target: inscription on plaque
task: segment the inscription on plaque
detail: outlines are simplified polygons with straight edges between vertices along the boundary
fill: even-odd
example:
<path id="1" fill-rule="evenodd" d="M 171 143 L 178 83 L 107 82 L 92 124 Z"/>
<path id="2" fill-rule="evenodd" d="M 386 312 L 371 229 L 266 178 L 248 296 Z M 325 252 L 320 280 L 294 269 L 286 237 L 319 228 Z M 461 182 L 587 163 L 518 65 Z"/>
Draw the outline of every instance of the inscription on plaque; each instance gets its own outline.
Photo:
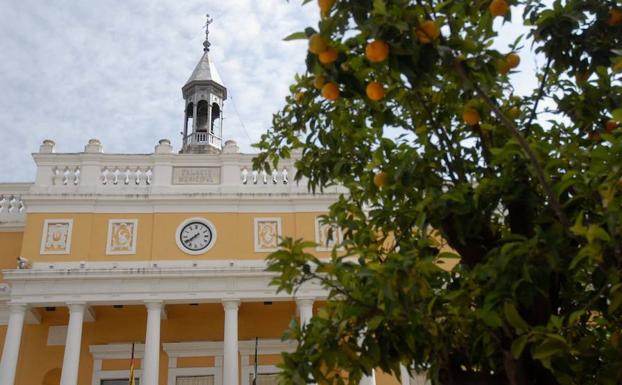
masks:
<path id="1" fill-rule="evenodd" d="M 173 179 L 172 183 L 175 185 L 205 185 L 220 184 L 220 167 L 173 167 Z"/>

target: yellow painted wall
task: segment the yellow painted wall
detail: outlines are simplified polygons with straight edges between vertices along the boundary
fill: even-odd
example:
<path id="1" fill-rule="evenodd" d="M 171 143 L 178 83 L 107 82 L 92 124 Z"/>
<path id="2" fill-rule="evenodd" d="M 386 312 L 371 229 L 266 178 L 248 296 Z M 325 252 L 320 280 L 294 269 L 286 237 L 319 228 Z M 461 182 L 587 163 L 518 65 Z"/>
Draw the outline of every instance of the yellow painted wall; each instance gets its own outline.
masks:
<path id="1" fill-rule="evenodd" d="M 281 218 L 283 235 L 311 240 L 315 240 L 315 218 L 320 214 L 314 213 L 192 213 L 188 214 L 166 213 L 144 214 L 98 214 L 80 213 L 48 214 L 34 213 L 28 215 L 23 238 L 22 255 L 34 262 L 93 261 L 171 260 L 190 259 L 263 259 L 270 253 L 264 252 L 258 253 L 254 252 L 254 218 L 275 217 Z M 175 239 L 177 227 L 185 220 L 193 217 L 204 217 L 214 224 L 217 234 L 216 244 L 206 253 L 198 256 L 189 256 L 178 248 Z M 106 246 L 109 219 L 138 219 L 137 252 L 133 255 L 106 255 Z M 67 255 L 41 255 L 40 250 L 43 228 L 45 219 L 73 219 L 73 226 L 71 244 L 71 253 Z"/>
<path id="2" fill-rule="evenodd" d="M 0 270 L 5 269 L 14 269 L 16 266 L 16 258 L 20 256 L 21 246 L 22 248 L 23 232 L 0 232 Z"/>

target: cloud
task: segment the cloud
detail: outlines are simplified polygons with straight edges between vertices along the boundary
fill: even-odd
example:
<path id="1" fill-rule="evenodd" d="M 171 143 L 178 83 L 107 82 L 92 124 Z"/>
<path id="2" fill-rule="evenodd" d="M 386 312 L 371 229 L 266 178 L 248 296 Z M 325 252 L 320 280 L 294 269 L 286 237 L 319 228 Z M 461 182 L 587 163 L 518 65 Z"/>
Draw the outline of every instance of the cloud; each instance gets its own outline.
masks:
<path id="1" fill-rule="evenodd" d="M 177 150 L 180 146 L 183 121 L 181 88 L 201 56 L 204 33 L 205 13 L 209 12 L 216 19 L 210 30 L 211 54 L 232 98 L 225 103 L 224 138 L 237 140 L 243 151 L 252 152 L 250 145 L 269 127 L 272 115 L 282 104 L 295 72 L 303 70 L 304 42 L 283 42 L 283 37 L 314 22 L 315 9 L 280 0 L 248 0 L 208 1 L 146 0 L 83 2 L 64 0 L 49 2 L 24 0 L 0 3 L 0 52 L 4 53 L 0 66 L 0 144 L 3 150 L 0 159 L 0 182 L 33 180 L 35 167 L 29 153 L 36 152 L 42 140 L 48 138 L 56 140 L 58 152 L 80 152 L 90 138 L 100 138 L 107 153 L 151 153 L 159 138 L 171 138 Z"/>
<path id="2" fill-rule="evenodd" d="M 168 137 L 179 150 L 183 123 L 183 104 L 181 89 L 201 56 L 204 33 L 205 13 L 209 12 L 216 20 L 210 29 L 211 55 L 228 89 L 230 98 L 224 105 L 224 138 L 237 140 L 243 152 L 252 152 L 250 145 L 269 128 L 273 113 L 281 107 L 295 73 L 304 70 L 305 41 L 284 42 L 282 37 L 316 23 L 318 15 L 317 8 L 312 5 L 301 7 L 299 1 L 258 0 L 170 0 L 82 1 L 60 0 L 49 2 L 23 0 L 0 2 L 0 52 L 4 53 L 0 65 L 0 182 L 33 180 L 35 167 L 29 153 L 36 152 L 42 140 L 48 138 L 56 140 L 58 152 L 80 152 L 90 138 L 100 138 L 107 153 L 150 153 L 159 139 Z M 522 85 L 526 90 L 534 83 L 527 79 Z"/>

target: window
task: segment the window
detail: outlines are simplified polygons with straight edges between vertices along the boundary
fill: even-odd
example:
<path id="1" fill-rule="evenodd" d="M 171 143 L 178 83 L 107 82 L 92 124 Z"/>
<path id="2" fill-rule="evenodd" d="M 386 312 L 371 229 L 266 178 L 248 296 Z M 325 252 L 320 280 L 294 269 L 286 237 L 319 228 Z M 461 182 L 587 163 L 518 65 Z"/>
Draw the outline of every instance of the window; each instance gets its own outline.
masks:
<path id="1" fill-rule="evenodd" d="M 125 379 L 105 379 L 101 380 L 100 384 L 103 385 L 128 385 L 129 383 L 129 379 L 127 378 L 123 378 Z M 139 381 L 140 382 L 138 378 L 135 379 L 135 385 L 139 385 Z"/>
<path id="2" fill-rule="evenodd" d="M 261 374 L 260 372 L 257 376 L 257 380 L 256 385 L 278 385 L 278 376 L 280 376 L 276 373 L 267 373 Z M 250 374 L 249 384 L 253 385 L 254 374 Z"/>
<path id="3" fill-rule="evenodd" d="M 205 376 L 180 376 L 176 377 L 176 385 L 214 385 L 214 375 L 207 375 Z"/>

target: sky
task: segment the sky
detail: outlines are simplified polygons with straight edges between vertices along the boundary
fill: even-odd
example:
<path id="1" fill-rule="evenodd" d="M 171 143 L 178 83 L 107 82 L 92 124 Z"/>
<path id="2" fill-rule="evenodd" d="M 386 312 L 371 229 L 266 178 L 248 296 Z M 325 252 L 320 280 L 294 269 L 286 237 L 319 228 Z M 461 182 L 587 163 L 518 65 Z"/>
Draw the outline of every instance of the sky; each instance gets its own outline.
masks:
<path id="1" fill-rule="evenodd" d="M 176 152 L 180 147 L 184 105 L 181 89 L 203 53 L 205 14 L 209 13 L 215 19 L 210 28 L 211 56 L 228 90 L 229 99 L 225 102 L 223 132 L 224 140 L 235 139 L 243 152 L 254 152 L 251 146 L 270 126 L 272 115 L 282 107 L 295 73 L 304 71 L 305 41 L 284 42 L 283 37 L 317 23 L 318 10 L 314 3 L 301 7 L 299 0 L 122 0 L 79 1 L 71 0 L 0 1 L 0 182 L 30 181 L 34 179 L 35 166 L 30 153 L 36 152 L 44 139 L 55 140 L 57 152 L 81 152 L 90 138 L 100 139 L 106 153 L 151 153 L 160 138 L 171 139 Z M 515 25 L 505 25 L 504 40 L 511 41 L 520 31 Z M 536 58 L 523 56 L 523 68 L 528 73 Z M 527 93 L 534 83 L 527 77 L 518 83 Z"/>

